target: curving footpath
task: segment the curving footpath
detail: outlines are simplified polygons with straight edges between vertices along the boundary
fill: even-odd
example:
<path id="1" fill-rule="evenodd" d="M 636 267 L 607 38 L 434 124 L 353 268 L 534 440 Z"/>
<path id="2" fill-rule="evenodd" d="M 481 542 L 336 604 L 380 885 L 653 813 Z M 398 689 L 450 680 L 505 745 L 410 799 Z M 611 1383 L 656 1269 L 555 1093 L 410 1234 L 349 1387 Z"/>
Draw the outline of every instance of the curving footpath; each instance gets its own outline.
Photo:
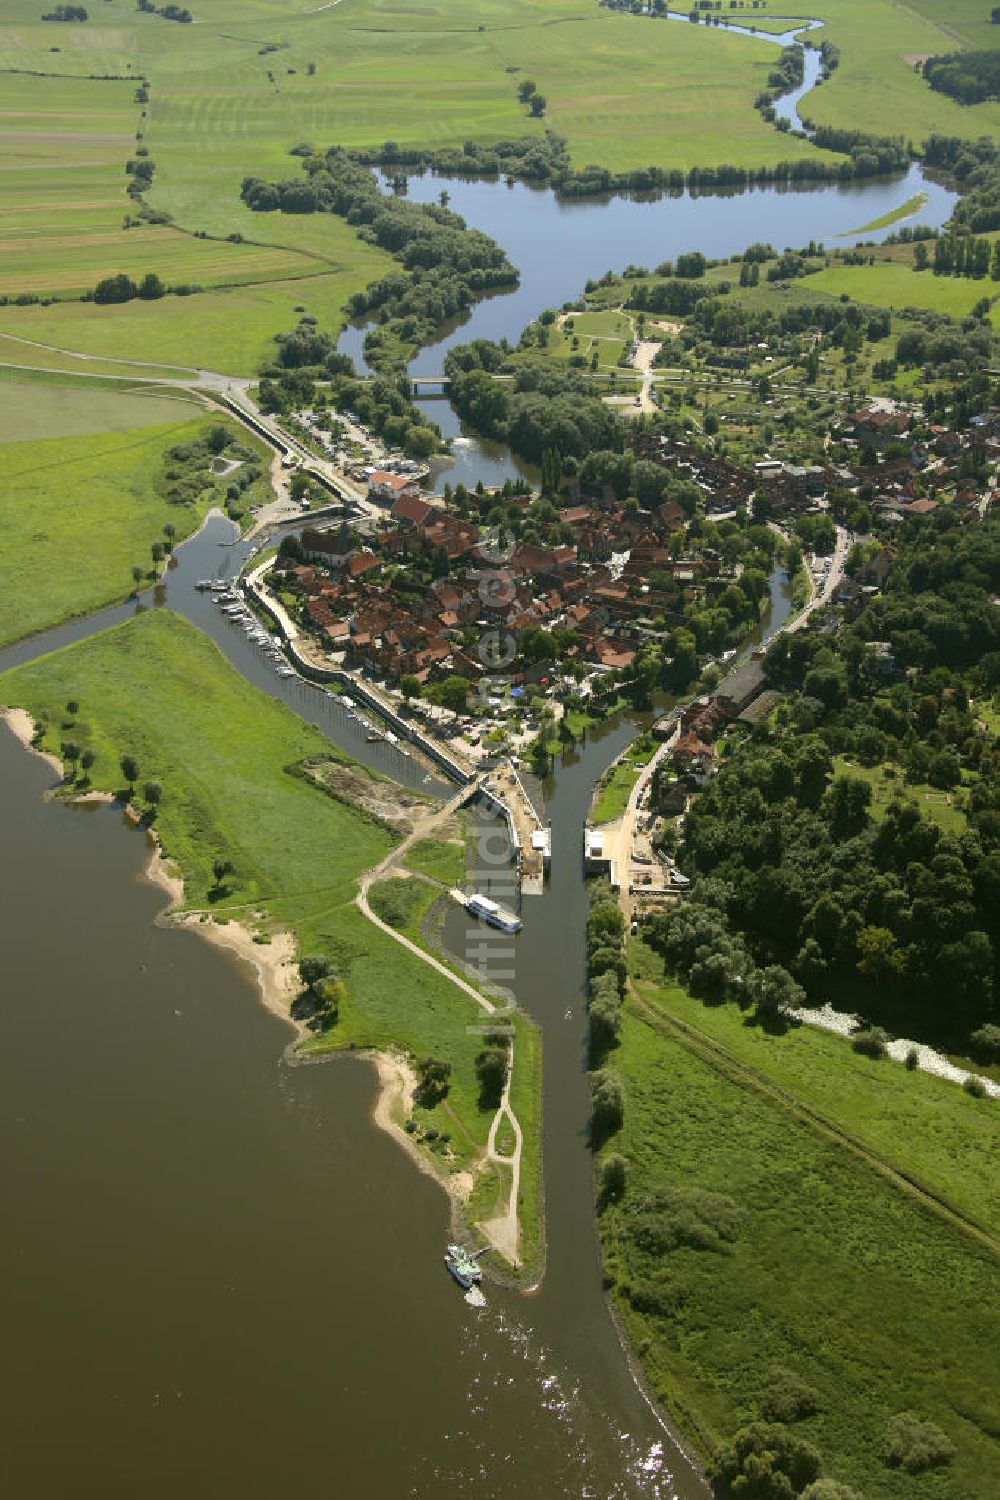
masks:
<path id="1" fill-rule="evenodd" d="M 519 1234 L 518 1206 L 523 1136 L 521 1128 L 510 1102 L 510 1088 L 514 1063 L 514 1046 L 512 1038 L 509 1050 L 507 1071 L 501 1100 L 491 1123 L 485 1153 L 486 1159 L 511 1170 L 511 1186 L 506 1213 L 491 1220 L 481 1222 L 479 1226 L 494 1248 L 512 1265 L 517 1266 Z M 385 859 L 361 876 L 355 901 L 363 915 L 379 929 L 470 997 L 489 1015 L 498 1015 L 498 1009 L 477 989 L 417 944 L 378 917 L 371 908 L 368 897 L 370 887 L 395 869 L 402 857 L 416 840 L 424 837 L 439 823 L 456 811 L 469 795 L 470 787 L 464 787 L 442 807 L 428 818 L 420 819 L 404 840 L 389 853 Z M 496 1147 L 497 1132 L 505 1119 L 509 1122 L 515 1137 L 514 1151 L 509 1155 L 499 1152 Z"/>

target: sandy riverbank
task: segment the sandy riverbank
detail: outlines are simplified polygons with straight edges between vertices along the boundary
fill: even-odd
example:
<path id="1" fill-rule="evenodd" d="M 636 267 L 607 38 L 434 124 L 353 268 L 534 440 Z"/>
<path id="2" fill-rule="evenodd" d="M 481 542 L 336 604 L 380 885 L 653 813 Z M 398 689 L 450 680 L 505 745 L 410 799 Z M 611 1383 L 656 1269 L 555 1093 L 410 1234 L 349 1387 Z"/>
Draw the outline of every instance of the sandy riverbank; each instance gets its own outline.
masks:
<path id="1" fill-rule="evenodd" d="M 35 731 L 34 720 L 25 709 L 9 707 L 0 709 L 0 717 L 9 727 L 24 748 L 41 759 L 50 767 L 61 782 L 63 778 L 63 766 L 61 760 L 55 755 L 37 748 L 32 742 Z"/>
<path id="2" fill-rule="evenodd" d="M 270 935 L 268 942 L 259 942 L 252 931 L 234 920 L 220 922 L 205 913 L 178 911 L 184 896 L 184 881 L 161 848 L 159 839 L 154 830 L 146 829 L 151 852 L 143 877 L 169 896 L 169 904 L 157 917 L 158 924 L 169 928 L 190 930 L 236 957 L 253 968 L 260 997 L 268 1011 L 292 1029 L 298 1041 L 308 1034 L 305 1027 L 291 1016 L 290 1007 L 301 987 L 296 966 L 297 944 L 292 933 L 284 930 Z"/>
<path id="3" fill-rule="evenodd" d="M 473 1188 L 473 1174 L 469 1172 L 447 1173 L 438 1171 L 405 1130 L 404 1123 L 411 1114 L 418 1081 L 413 1067 L 401 1054 L 387 1051 L 367 1051 L 360 1054 L 374 1064 L 380 1087 L 372 1112 L 373 1121 L 397 1142 L 421 1171 L 435 1179 L 444 1189 L 457 1209 L 467 1204 Z"/>

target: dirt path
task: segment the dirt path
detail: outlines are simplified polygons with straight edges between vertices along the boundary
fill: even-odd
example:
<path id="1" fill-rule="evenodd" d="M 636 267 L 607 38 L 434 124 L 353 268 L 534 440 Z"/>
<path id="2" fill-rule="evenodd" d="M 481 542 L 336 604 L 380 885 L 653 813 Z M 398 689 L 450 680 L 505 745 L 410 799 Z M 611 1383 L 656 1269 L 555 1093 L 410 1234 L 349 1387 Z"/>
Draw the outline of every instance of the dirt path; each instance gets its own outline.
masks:
<path id="1" fill-rule="evenodd" d="M 417 944 L 378 917 L 371 908 L 368 896 L 370 887 L 397 869 L 402 858 L 413 844 L 430 833 L 441 823 L 456 812 L 469 794 L 469 789 L 465 786 L 443 806 L 417 819 L 411 833 L 387 855 L 382 862 L 362 875 L 355 902 L 363 914 L 375 926 L 470 997 L 487 1015 L 495 1015 L 499 1010 L 479 990 Z M 511 1186 L 506 1213 L 480 1224 L 481 1230 L 500 1255 L 513 1265 L 517 1266 L 519 1235 L 518 1203 L 523 1137 L 520 1125 L 510 1103 L 510 1086 L 514 1063 L 513 1040 L 509 1050 L 507 1073 L 500 1103 L 491 1123 L 485 1154 L 486 1159 L 511 1168 Z M 496 1136 L 504 1119 L 509 1121 L 515 1137 L 514 1151 L 508 1156 L 496 1150 Z"/>

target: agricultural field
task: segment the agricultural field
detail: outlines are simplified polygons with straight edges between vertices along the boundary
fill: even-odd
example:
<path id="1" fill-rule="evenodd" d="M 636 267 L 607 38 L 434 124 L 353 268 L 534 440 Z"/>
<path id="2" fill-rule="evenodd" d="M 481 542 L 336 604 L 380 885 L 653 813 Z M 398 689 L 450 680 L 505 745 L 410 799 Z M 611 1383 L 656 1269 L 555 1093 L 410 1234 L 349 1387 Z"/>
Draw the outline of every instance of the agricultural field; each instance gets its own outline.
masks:
<path id="1" fill-rule="evenodd" d="M 946 1500 L 988 1494 L 999 1462 L 992 1351 L 1000 1329 L 994 1254 L 977 1239 L 886 1179 L 877 1168 L 807 1122 L 768 1092 L 634 1008 L 626 1014 L 620 1047 L 612 1059 L 626 1083 L 624 1125 L 608 1146 L 626 1159 L 625 1198 L 604 1209 L 605 1268 L 623 1323 L 655 1393 L 705 1451 L 760 1415 L 776 1371 L 785 1371 L 810 1394 L 791 1432 L 820 1450 L 824 1474 L 875 1500 L 912 1496 Z M 940 1427 L 957 1450 L 950 1464 L 914 1477 L 884 1461 L 889 1422 L 904 1410 Z"/>
<path id="2" fill-rule="evenodd" d="M 300 256 L 284 249 L 201 240 L 170 226 L 137 225 L 123 230 L 123 217 L 137 206 L 126 195 L 126 163 L 133 154 L 140 117 L 132 83 L 91 79 L 40 78 L 0 74 L 0 224 L 0 285 L 9 297 L 25 292 L 65 298 L 91 290 L 102 276 L 122 271 L 136 279 L 153 270 L 168 284 L 246 282 L 279 278 L 300 267 Z"/>
<path id="3" fill-rule="evenodd" d="M 993 102 L 965 108 L 929 87 L 914 66 L 925 57 L 958 50 L 973 34 L 969 27 L 974 9 L 970 0 L 925 0 L 905 7 L 880 0 L 817 0 L 802 8 L 825 22 L 823 33 L 815 33 L 815 39 L 827 38 L 841 49 L 841 61 L 836 73 L 805 100 L 802 113 L 815 122 L 887 136 L 904 136 L 918 146 L 931 132 L 972 137 L 1000 132 L 1000 104 Z M 996 37 L 988 23 L 990 6 L 977 6 L 976 45 L 995 46 Z"/>
<path id="4" fill-rule="evenodd" d="M 292 0 L 213 0 L 210 13 L 182 26 L 136 10 L 130 0 L 104 0 L 86 25 L 52 27 L 40 22 L 37 0 L 9 0 L 0 29 L 0 70 L 0 137 L 7 148 L 0 171 L 0 284 L 7 294 L 76 297 L 106 274 L 157 272 L 166 282 L 203 285 L 203 295 L 145 305 L 0 309 L 0 330 L 107 356 L 201 363 L 234 374 L 250 374 L 301 303 L 333 327 L 348 296 L 388 269 L 389 260 L 329 216 L 254 215 L 238 199 L 242 177 L 295 175 L 301 168 L 288 149 L 298 142 L 371 146 L 387 138 L 428 146 L 556 130 L 567 138 L 575 165 L 691 167 L 725 161 L 752 167 L 816 153 L 808 142 L 776 132 L 751 106 L 776 58 L 771 44 L 709 28 L 627 15 L 561 0 L 478 0 L 459 17 L 441 0 L 415 10 L 387 0 L 344 0 L 313 11 Z M 907 59 L 957 44 L 944 0 L 924 0 L 919 15 L 882 0 L 819 0 L 812 7 L 842 50 L 841 66 L 809 103 L 815 118 L 920 139 L 932 129 L 975 135 L 1000 127 L 1000 106 L 964 108 L 926 87 Z M 125 166 L 140 138 L 156 169 L 146 202 L 171 216 L 171 224 L 122 226 L 135 205 L 127 196 Z M 549 102 L 543 120 L 531 119 L 516 97 L 517 82 L 530 75 Z M 139 77 L 149 79 L 148 102 L 135 97 Z M 764 8 L 751 18 L 777 29 Z"/>
<path id="5" fill-rule="evenodd" d="M 164 456 L 168 448 L 200 438 L 214 423 L 191 404 L 164 397 L 143 397 L 38 383 L 2 382 L 5 429 L 18 431 L 21 439 L 0 445 L 0 522 L 4 538 L 0 571 L 0 646 L 74 616 L 83 615 L 127 597 L 134 588 L 133 566 L 150 573 L 152 543 L 164 541 L 163 525 L 173 525 L 178 541 L 197 528 L 210 505 L 221 503 L 218 488 L 208 485 L 197 502 L 173 505 L 167 499 Z"/>
<path id="6" fill-rule="evenodd" d="M 301 952 L 328 955 L 348 990 L 337 1023 L 312 1044 L 320 1049 L 394 1044 L 453 1064 L 447 1099 L 424 1117 L 449 1130 L 457 1164 L 464 1164 L 484 1145 L 492 1112 L 480 1108 L 473 1059 L 483 1042 L 474 1025 L 482 1014 L 473 1001 L 367 921 L 353 903 L 357 877 L 388 854 L 393 838 L 385 829 L 293 771 L 302 760 L 334 754 L 329 741 L 282 704 L 248 684 L 198 630 L 163 609 L 145 615 L 0 676 L 0 702 L 24 707 L 47 724 L 45 746 L 56 751 L 67 734 L 65 704 L 72 699 L 79 705 L 70 725 L 74 739 L 98 755 L 90 774 L 94 788 L 116 792 L 123 784 L 118 758 L 127 751 L 139 762 L 140 783 L 155 778 L 164 789 L 155 824 L 164 848 L 185 879 L 185 906 L 223 922 L 235 916 L 266 932 L 278 928 L 293 931 Z M 535 1029 L 518 1018 L 516 1108 L 523 1108 L 528 1164 L 526 1183 L 537 1206 L 539 1054 Z M 234 867 L 222 889 L 216 884 L 212 862 L 225 859 Z M 536 1243 L 537 1226 L 528 1226 L 529 1243 Z"/>
<path id="7" fill-rule="evenodd" d="M 122 305 L 98 306 L 92 303 L 64 302 L 45 307 L 0 307 L 0 360 L 22 361 L 21 350 L 2 334 L 111 358 L 185 364 L 242 377 L 252 376 L 262 362 L 274 355 L 274 335 L 294 327 L 303 310 L 318 319 L 322 327 L 334 330 L 343 322 L 342 305 L 357 287 L 384 274 L 394 263 L 379 249 L 361 242 L 345 224 L 330 216 L 322 216 L 332 250 L 331 266 L 317 270 L 316 261 L 303 262 L 309 269 L 300 279 L 268 282 L 146 302 L 136 300 Z"/>

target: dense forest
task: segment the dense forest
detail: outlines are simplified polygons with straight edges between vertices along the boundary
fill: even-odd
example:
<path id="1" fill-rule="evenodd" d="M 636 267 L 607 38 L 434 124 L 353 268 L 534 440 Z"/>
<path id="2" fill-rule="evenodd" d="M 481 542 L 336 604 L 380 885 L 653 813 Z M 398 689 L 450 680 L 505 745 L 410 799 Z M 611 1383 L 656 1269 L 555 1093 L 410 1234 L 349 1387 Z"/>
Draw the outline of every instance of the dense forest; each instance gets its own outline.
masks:
<path id="1" fill-rule="evenodd" d="M 736 998 L 774 1017 L 782 1007 L 828 1000 L 901 1031 L 968 1049 L 969 1037 L 993 1022 L 1000 937 L 1000 746 L 991 720 L 979 711 L 1000 686 L 1000 521 L 967 530 L 944 518 L 909 522 L 884 593 L 833 636 L 815 631 L 779 636 L 766 653 L 766 678 L 784 694 L 778 712 L 723 757 L 720 772 L 693 804 L 686 820 L 680 863 L 696 881 L 693 899 L 651 922 L 651 942 L 697 994 L 710 1001 Z M 873 779 L 899 791 L 878 814 L 873 806 Z M 933 791 L 949 817 L 936 817 L 916 793 Z"/>

